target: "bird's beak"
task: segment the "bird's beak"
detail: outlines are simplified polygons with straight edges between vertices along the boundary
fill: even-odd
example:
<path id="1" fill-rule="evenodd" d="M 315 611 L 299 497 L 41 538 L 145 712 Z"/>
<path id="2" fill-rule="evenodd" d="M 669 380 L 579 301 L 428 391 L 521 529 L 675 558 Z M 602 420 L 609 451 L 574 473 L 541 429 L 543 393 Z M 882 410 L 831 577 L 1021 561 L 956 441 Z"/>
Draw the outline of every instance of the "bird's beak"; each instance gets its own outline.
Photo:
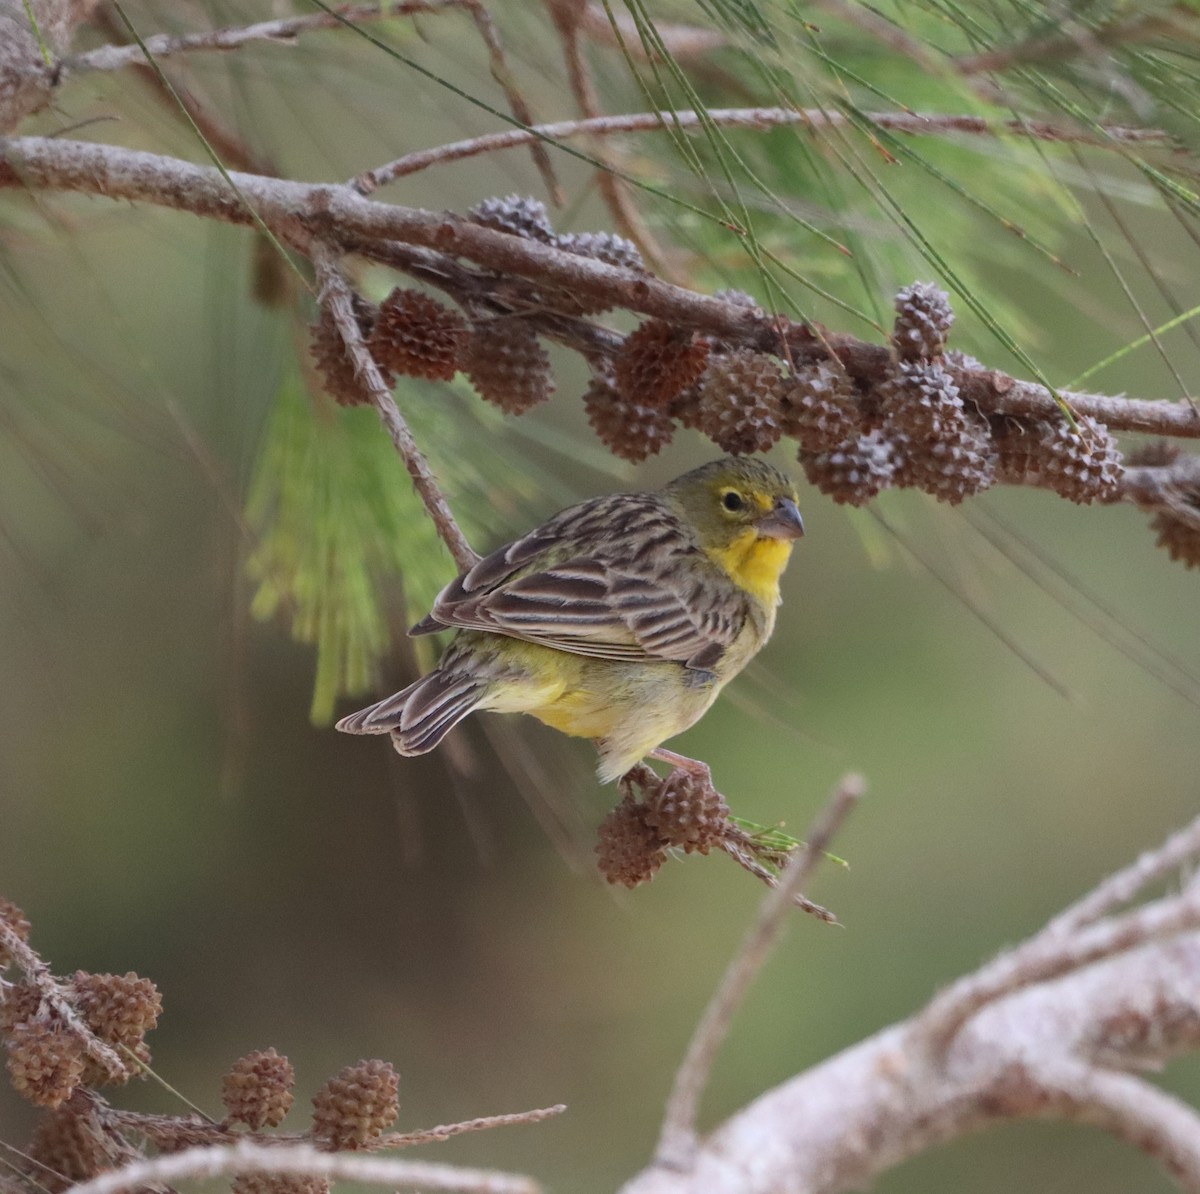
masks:
<path id="1" fill-rule="evenodd" d="M 764 537 L 785 540 L 793 540 L 804 536 L 804 523 L 795 502 L 788 498 L 778 498 L 771 511 L 759 518 L 754 525 L 759 535 Z"/>

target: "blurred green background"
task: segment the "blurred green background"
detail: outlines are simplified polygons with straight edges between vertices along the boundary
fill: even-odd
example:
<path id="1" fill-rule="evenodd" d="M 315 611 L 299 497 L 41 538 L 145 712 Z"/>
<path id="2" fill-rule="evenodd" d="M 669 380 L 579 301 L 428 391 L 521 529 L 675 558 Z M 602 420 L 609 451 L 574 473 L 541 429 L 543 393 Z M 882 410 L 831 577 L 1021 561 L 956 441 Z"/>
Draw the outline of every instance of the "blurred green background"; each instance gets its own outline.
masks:
<path id="1" fill-rule="evenodd" d="M 390 1059 L 402 1073 L 402 1130 L 565 1101 L 563 1118 L 430 1147 L 424 1157 L 522 1170 L 572 1194 L 608 1192 L 647 1160 L 671 1078 L 691 1030 L 761 896 L 760 886 L 723 857 L 681 859 L 633 894 L 606 889 L 590 865 L 591 832 L 616 795 L 594 783 L 590 747 L 508 719 L 468 725 L 452 747 L 419 761 L 310 723 L 315 651 L 290 639 L 286 620 L 253 621 L 246 563 L 258 540 L 241 515 L 280 386 L 295 374 L 296 324 L 250 295 L 251 233 L 104 200 L 8 195 L 0 206 L 0 891 L 27 910 L 37 946 L 58 970 L 138 971 L 159 983 L 166 1010 L 152 1041 L 155 1069 L 204 1109 L 218 1113 L 220 1075 L 241 1052 L 274 1044 L 298 1069 L 297 1129 L 312 1091 L 333 1071 L 362 1056 Z M 1156 679 L 1140 645 L 1131 660 L 1102 638 L 1095 609 L 1067 610 L 979 534 L 980 519 L 1001 519 L 1078 581 L 1050 587 L 1071 602 L 1086 589 L 1191 672 L 1200 673 L 1196 579 L 1155 547 L 1144 516 L 1129 508 L 1077 508 L 1042 492 L 999 491 L 952 511 L 913 493 L 886 494 L 878 510 L 959 591 L 956 597 L 867 514 L 840 509 L 806 485 L 786 443 L 773 457 L 800 479 L 808 533 L 787 576 L 780 626 L 768 651 L 678 748 L 706 759 L 738 814 L 800 833 L 843 771 L 861 769 L 871 790 L 835 848 L 851 866 L 824 869 L 810 894 L 838 912 L 842 929 L 798 917 L 735 1024 L 704 1107 L 711 1125 L 767 1087 L 916 1009 L 941 985 L 1034 930 L 1064 904 L 1197 812 L 1197 705 Z M 188 84 L 287 176 L 326 181 L 496 124 L 347 34 L 188 62 Z M 464 502 L 473 476 L 494 501 L 465 511 L 486 547 L 579 497 L 625 486 L 650 487 L 715 454 L 694 432 L 636 471 L 599 451 L 579 407 L 579 362 L 558 353 L 559 396 L 526 420 L 487 420 L 433 388 L 399 393 L 415 423 L 438 422 L 430 451 Z M 1055 165 L 1034 208 L 1069 275 L 911 170 L 895 187 L 933 224 L 953 219 L 960 266 L 1050 377 L 1061 382 L 1141 332 L 1087 224 L 1071 220 Z M 953 1145 L 883 1177 L 884 1192 L 1169 1189 L 1148 1161 L 1091 1130 L 1021 1124 Z M 1171 313 L 1151 275 L 1165 279 L 1185 306 L 1200 300 L 1195 243 L 1148 200 L 1135 169 L 1098 157 L 1151 271 L 1122 242 L 1115 250 L 1153 322 Z M 171 110 L 130 74 L 79 79 L 36 126 L 48 131 L 98 114 L 120 118 L 82 134 L 204 160 Z M 540 190 L 527 156 L 509 154 L 418 174 L 383 196 L 410 205 L 461 210 L 485 195 Z M 461 15 L 381 28 L 429 69 L 499 103 L 468 22 Z M 573 113 L 540 8 L 496 6 L 522 84 L 545 119 Z M 703 251 L 716 266 L 693 265 L 699 285 L 758 285 L 731 242 L 661 206 L 651 208 L 663 237 Z M 922 146 L 996 199 L 996 178 L 1020 188 L 1039 163 L 1017 146 Z M 868 213 L 855 216 L 884 318 L 896 284 L 935 273 Z M 764 237 L 854 304 L 871 287 L 764 217 Z M 1106 391 L 1176 398 L 1170 370 L 1147 348 L 1095 380 Z M 252 5 L 129 7 L 143 32 L 251 19 Z M 563 158 L 567 230 L 609 226 L 586 167 Z M 812 149 L 797 133 L 738 143 L 799 174 Z M 659 140 L 625 148 L 683 195 L 695 184 Z M 955 344 L 1005 365 L 983 326 L 961 305 Z M 22 1142 L 31 1111 L 1 1090 L 0 1140 Z M 1164 341 L 1184 383 L 1197 388 L 1197 348 L 1178 331 Z M 1065 700 L 981 623 L 980 611 L 1072 693 Z M 1190 1059 L 1170 1067 L 1163 1081 L 1200 1101 L 1200 1068 Z M 140 1109 L 180 1109 L 152 1083 L 113 1096 Z M 611 111 L 646 106 L 610 57 Z M 865 335 L 836 308 L 805 294 L 811 314 Z M 329 437 L 373 420 L 369 410 L 333 414 Z M 413 662 L 401 648 L 380 682 L 400 686 Z M 396 630 L 405 616 L 397 583 L 384 596 Z M 415 562 L 438 580 L 451 576 L 445 555 Z M 1084 191 L 1082 206 L 1104 228 L 1108 213 Z"/>

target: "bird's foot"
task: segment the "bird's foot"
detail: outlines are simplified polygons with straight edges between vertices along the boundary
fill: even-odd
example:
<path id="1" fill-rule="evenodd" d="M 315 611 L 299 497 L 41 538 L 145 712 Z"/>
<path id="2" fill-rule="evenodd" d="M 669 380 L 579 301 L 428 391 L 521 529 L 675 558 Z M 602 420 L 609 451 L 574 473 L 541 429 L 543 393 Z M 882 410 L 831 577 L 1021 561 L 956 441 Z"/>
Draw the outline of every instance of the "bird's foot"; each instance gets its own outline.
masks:
<path id="1" fill-rule="evenodd" d="M 675 771 L 681 771 L 693 777 L 702 784 L 712 787 L 711 768 L 705 763 L 666 749 L 661 746 L 650 752 L 649 757 L 669 764 Z"/>

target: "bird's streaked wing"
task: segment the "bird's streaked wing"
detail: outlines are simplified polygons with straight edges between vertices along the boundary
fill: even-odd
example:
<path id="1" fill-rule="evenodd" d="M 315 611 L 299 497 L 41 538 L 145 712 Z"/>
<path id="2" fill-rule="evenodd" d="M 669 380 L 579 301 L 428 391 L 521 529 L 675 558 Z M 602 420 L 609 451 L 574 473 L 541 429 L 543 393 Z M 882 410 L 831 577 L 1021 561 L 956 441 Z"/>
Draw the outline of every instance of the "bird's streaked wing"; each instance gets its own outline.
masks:
<path id="1" fill-rule="evenodd" d="M 429 615 L 412 632 L 426 633 L 448 627 L 476 629 L 503 634 L 582 655 L 621 661 L 675 660 L 699 669 L 712 669 L 745 622 L 748 598 L 715 570 L 680 517 L 654 495 L 623 494 L 594 500 L 563 512 L 543 526 L 486 557 L 442 592 Z"/>

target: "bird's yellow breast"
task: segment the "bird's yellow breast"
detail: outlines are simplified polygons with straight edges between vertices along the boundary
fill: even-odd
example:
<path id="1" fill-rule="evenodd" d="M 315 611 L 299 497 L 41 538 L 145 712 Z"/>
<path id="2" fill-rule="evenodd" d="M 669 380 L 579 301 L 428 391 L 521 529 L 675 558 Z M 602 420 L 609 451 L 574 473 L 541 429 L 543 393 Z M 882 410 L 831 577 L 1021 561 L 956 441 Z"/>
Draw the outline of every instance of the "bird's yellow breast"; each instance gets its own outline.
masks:
<path id="1" fill-rule="evenodd" d="M 726 547 L 708 549 L 707 554 L 742 588 L 771 610 L 780 601 L 779 584 L 780 578 L 787 565 L 793 545 L 791 541 L 759 536 L 752 527 L 739 535 Z"/>

